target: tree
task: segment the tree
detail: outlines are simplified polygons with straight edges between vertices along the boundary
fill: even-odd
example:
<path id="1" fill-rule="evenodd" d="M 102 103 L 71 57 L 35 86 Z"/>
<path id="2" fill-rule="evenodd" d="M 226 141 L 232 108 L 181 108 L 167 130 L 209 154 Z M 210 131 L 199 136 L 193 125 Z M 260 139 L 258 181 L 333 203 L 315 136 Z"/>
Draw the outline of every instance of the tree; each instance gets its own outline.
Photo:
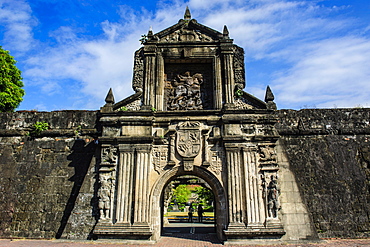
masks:
<path id="1" fill-rule="evenodd" d="M 22 80 L 21 71 L 15 66 L 16 62 L 13 57 L 9 53 L 9 51 L 5 50 L 4 51 L 0 45 L 0 112 L 10 112 L 17 108 L 22 100 L 25 93 L 22 87 L 24 86 Z"/>
<path id="2" fill-rule="evenodd" d="M 191 191 L 186 187 L 188 186 L 184 184 L 180 184 L 178 187 L 173 190 L 173 201 L 175 198 L 177 202 L 180 203 L 184 203 L 188 202 L 189 198 L 191 194 Z"/>

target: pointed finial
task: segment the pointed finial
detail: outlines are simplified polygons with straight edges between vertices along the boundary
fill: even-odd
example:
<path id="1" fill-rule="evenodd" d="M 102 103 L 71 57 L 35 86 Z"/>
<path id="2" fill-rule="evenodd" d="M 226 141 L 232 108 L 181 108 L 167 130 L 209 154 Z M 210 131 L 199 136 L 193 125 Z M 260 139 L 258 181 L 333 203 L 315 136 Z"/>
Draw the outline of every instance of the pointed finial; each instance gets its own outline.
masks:
<path id="1" fill-rule="evenodd" d="M 106 105 L 113 105 L 115 102 L 112 90 L 112 89 L 111 87 L 105 99 Z"/>
<path id="2" fill-rule="evenodd" d="M 265 101 L 267 104 L 267 108 L 270 109 L 276 110 L 277 109 L 276 104 L 272 101 L 274 101 L 274 96 L 272 92 L 272 91 L 269 86 L 267 86 L 266 91 L 265 97 Z"/>
<path id="3" fill-rule="evenodd" d="M 191 20 L 191 16 L 190 11 L 187 5 L 186 10 L 184 16 L 184 20 Z"/>
<path id="4" fill-rule="evenodd" d="M 224 38 L 228 38 L 229 37 L 229 33 L 228 29 L 226 25 L 224 25 L 223 34 Z"/>
<path id="5" fill-rule="evenodd" d="M 148 31 L 147 37 L 152 37 L 153 35 L 152 27 L 151 25 Z"/>

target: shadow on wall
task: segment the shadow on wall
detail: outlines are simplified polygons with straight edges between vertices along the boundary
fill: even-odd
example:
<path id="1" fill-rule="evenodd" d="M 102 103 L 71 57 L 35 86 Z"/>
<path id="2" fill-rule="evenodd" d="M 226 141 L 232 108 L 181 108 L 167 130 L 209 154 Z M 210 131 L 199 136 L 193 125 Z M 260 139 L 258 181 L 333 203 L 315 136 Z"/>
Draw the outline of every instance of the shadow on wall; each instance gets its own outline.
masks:
<path id="1" fill-rule="evenodd" d="M 56 234 L 56 239 L 60 239 L 66 227 L 69 218 L 74 207 L 82 185 L 91 163 L 97 149 L 98 145 L 97 139 L 86 144 L 85 140 L 81 139 L 77 139 L 73 145 L 72 149 L 72 153 L 66 158 L 71 161 L 68 167 L 74 167 L 76 173 L 68 180 L 74 182 L 68 201 L 65 207 L 63 216 L 61 221 L 60 226 Z M 93 212 L 93 216 L 97 217 L 99 216 L 95 213 L 97 210 L 94 201 L 98 200 L 97 199 L 95 193 L 92 200 Z"/>

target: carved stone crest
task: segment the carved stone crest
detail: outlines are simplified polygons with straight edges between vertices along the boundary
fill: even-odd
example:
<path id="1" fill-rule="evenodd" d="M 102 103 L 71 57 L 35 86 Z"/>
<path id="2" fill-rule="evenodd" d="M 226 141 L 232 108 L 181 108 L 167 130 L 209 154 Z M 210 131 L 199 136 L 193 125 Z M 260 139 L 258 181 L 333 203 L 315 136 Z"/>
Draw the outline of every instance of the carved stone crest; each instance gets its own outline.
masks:
<path id="1" fill-rule="evenodd" d="M 198 155 L 200 151 L 201 147 L 201 133 L 199 129 L 179 129 L 177 133 L 177 137 L 176 146 L 178 152 L 182 157 L 191 158 L 192 158 Z"/>
<path id="2" fill-rule="evenodd" d="M 201 149 L 201 140 L 200 123 L 198 122 L 185 122 L 180 124 L 179 123 L 179 128 L 177 132 L 176 143 L 176 147 L 177 151 L 182 157 L 189 158 L 193 158 L 198 155 Z"/>

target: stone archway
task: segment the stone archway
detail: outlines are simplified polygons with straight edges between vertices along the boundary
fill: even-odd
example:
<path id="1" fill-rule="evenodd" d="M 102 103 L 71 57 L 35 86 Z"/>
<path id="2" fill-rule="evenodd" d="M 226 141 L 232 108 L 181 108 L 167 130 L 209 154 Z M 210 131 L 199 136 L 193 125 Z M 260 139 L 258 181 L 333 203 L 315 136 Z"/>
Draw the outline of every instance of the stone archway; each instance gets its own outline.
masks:
<path id="1" fill-rule="evenodd" d="M 211 172 L 198 166 L 194 166 L 193 171 L 186 171 L 180 166 L 169 170 L 160 177 L 157 180 L 151 192 L 150 199 L 150 203 L 151 207 L 150 209 L 152 217 L 151 221 L 153 229 L 153 234 L 152 236 L 153 240 L 159 240 L 161 233 L 162 222 L 161 207 L 161 198 L 164 190 L 170 181 L 179 176 L 186 175 L 194 175 L 203 179 L 210 185 L 214 194 L 215 198 L 215 216 L 216 232 L 218 237 L 221 241 L 225 240 L 224 232 L 222 231 L 226 229 L 228 221 L 227 218 L 227 203 L 226 194 L 224 188 L 218 178 L 214 176 Z"/>

